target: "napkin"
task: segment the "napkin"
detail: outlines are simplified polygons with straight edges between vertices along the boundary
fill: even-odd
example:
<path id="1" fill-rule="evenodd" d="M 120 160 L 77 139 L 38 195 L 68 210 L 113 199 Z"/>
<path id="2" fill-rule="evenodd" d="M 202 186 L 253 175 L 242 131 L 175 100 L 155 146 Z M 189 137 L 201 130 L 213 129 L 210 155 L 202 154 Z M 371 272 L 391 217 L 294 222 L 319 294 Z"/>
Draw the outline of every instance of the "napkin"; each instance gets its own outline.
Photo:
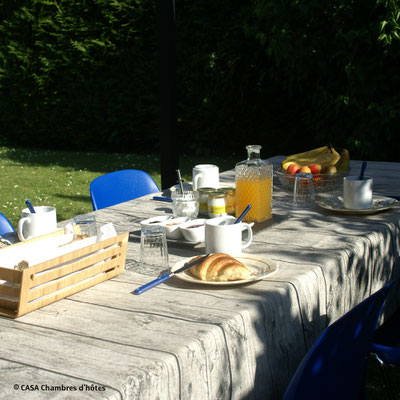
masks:
<path id="1" fill-rule="evenodd" d="M 8 246 L 0 250 L 0 267 L 12 269 L 22 269 L 33 266 L 52 259 L 69 253 L 115 236 L 117 233 L 112 223 L 101 226 L 98 236 L 89 237 L 84 239 L 76 240 L 74 233 L 72 224 L 68 224 L 64 229 L 64 235 L 47 238 L 33 242 L 23 242 L 16 246 Z M 0 285 L 6 281 L 0 280 Z M 59 268 L 59 265 L 53 268 Z M 98 251 L 105 251 L 103 249 Z"/>
<path id="2" fill-rule="evenodd" d="M 33 242 L 23 242 L 16 246 L 9 246 L 0 250 L 0 267 L 12 269 L 24 269 L 72 252 L 118 235 L 112 223 L 101 226 L 97 236 L 82 239 L 78 239 L 74 233 L 72 224 L 68 224 L 64 229 L 64 234 L 59 236 L 51 237 Z M 77 257 L 74 262 L 97 253 L 104 251 L 109 248 L 117 246 L 117 243 L 106 248 L 96 251 L 85 256 Z M 56 269 L 68 263 L 64 263 L 35 274 L 39 275 L 47 272 L 52 269 Z M 44 283 L 35 287 L 35 289 L 55 282 L 64 278 L 63 276 L 50 282 Z M 19 299 L 2 294 L 0 297 L 15 301 Z M 9 286 L 13 286 L 13 283 L 1 280 L 0 283 Z M 67 276 L 71 276 L 81 272 L 76 270 Z M 97 264 L 103 263 L 108 260 L 104 260 Z"/>

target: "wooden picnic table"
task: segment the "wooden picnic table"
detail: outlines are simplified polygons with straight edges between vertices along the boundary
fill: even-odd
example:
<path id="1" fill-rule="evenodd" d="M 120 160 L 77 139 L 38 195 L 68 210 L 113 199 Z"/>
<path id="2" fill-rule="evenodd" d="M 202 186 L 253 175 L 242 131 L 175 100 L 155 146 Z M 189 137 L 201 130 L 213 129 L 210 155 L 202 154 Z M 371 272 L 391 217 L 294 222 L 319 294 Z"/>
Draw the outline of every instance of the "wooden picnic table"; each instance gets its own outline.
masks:
<path id="1" fill-rule="evenodd" d="M 152 216 L 171 213 L 170 204 L 152 200 L 152 195 L 94 212 L 99 223 L 113 223 L 118 233 L 130 232 L 125 271 L 121 275 L 14 320 L 0 316 L 0 399 L 249 399 L 253 398 L 280 399 L 291 377 L 307 350 L 327 326 L 365 298 L 399 275 L 400 207 L 369 215 L 345 215 L 331 212 L 317 206 L 311 209 L 296 209 L 290 206 L 291 195 L 274 181 L 273 219 L 263 224 L 255 224 L 253 242 L 246 252 L 267 257 L 277 262 L 279 269 L 270 277 L 248 285 L 218 287 L 193 284 L 174 278 L 138 296 L 131 292 L 154 277 L 137 273 L 140 248 L 138 236 L 140 221 Z M 400 195 L 400 163 L 369 162 L 367 174 L 374 178 L 374 194 Z M 204 245 L 168 242 L 170 267 L 182 259 L 204 253 Z M 234 183 L 234 171 L 222 173 L 220 181 Z M 351 161 L 352 172 L 358 173 L 361 162 Z M 270 159 L 276 168 L 284 157 L 278 156 Z M 391 298 L 389 309 L 400 302 L 398 298 Z"/>

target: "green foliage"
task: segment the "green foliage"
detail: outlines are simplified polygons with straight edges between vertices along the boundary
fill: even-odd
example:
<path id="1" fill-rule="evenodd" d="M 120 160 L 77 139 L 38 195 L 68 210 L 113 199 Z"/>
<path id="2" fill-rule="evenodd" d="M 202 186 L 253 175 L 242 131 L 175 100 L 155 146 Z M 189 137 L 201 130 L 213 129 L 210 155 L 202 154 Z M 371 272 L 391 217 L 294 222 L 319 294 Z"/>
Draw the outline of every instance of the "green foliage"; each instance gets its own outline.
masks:
<path id="1" fill-rule="evenodd" d="M 1 5 L 1 14 L 6 16 L 0 26 L 0 121 L 2 128 L 14 142 L 61 148 L 105 149 L 109 146 L 128 149 L 136 145 L 149 145 L 151 137 L 142 135 L 142 131 L 153 132 L 158 108 L 154 104 L 156 57 L 154 43 L 148 40 L 155 32 L 153 12 L 150 2 L 106 0 L 82 1 L 55 1 L 37 0 L 33 2 L 6 2 Z"/>
<path id="2" fill-rule="evenodd" d="M 245 157 L 244 146 L 250 142 L 263 144 L 263 157 L 298 152 L 329 143 L 349 149 L 353 158 L 397 160 L 395 133 L 399 124 L 400 98 L 398 66 L 400 51 L 400 0 L 368 0 L 362 3 L 339 0 L 286 0 L 274 1 L 204 0 L 199 2 L 176 0 L 178 132 L 181 152 L 206 155 L 239 152 Z M 0 6 L 0 131 L 7 143 L 71 149 L 127 151 L 158 151 L 158 91 L 156 17 L 154 0 L 61 0 L 5 1 Z"/>
<path id="3" fill-rule="evenodd" d="M 399 1 L 390 1 L 344 2 L 340 0 L 298 2 L 294 0 L 287 0 L 279 2 L 265 2 L 257 0 L 254 5 L 258 23 L 252 26 L 253 35 L 260 37 L 259 41 L 265 51 L 274 61 L 274 66 L 279 68 L 285 88 L 293 96 L 303 103 L 299 116 L 305 132 L 311 132 L 319 143 L 332 141 L 350 149 L 352 153 L 368 158 L 395 159 L 396 155 L 394 148 L 394 133 L 399 121 L 399 108 L 400 100 L 398 66 L 399 59 L 398 22 L 400 7 Z M 387 36 L 383 37 L 381 31 L 387 28 Z M 385 19 L 390 20 L 391 24 L 384 24 Z"/>
<path id="4" fill-rule="evenodd" d="M 400 11 L 399 2 L 396 0 L 380 0 L 377 4 L 382 4 L 385 10 L 385 14 L 383 19 L 380 24 L 380 33 L 379 40 L 383 42 L 386 45 L 391 45 L 393 40 L 400 40 Z"/>
<path id="5" fill-rule="evenodd" d="M 198 133 L 186 146 L 192 151 L 210 149 L 242 151 L 244 145 L 251 142 L 263 144 L 263 156 L 294 153 L 329 143 L 349 149 L 353 158 L 397 160 L 395 134 L 399 121 L 400 88 L 397 67 L 399 60 L 399 40 L 395 40 L 397 31 L 393 22 L 400 11 L 400 2 L 346 2 L 339 0 L 300 2 L 296 0 L 271 1 L 253 0 L 251 4 L 237 0 L 213 2 L 205 0 L 197 3 L 181 1 L 183 8 L 177 7 L 177 32 L 184 32 L 178 39 L 178 60 L 185 64 L 178 69 L 180 126 L 181 131 Z M 384 27 L 392 40 L 383 42 L 381 26 L 384 19 L 393 21 Z"/>

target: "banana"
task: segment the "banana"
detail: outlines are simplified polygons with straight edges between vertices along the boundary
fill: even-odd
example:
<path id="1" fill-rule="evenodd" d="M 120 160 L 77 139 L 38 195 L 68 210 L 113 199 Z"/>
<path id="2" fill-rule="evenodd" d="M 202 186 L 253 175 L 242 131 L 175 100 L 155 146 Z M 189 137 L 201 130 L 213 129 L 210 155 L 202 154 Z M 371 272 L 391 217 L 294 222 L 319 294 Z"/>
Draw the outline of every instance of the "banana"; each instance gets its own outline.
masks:
<path id="1" fill-rule="evenodd" d="M 350 168 L 350 155 L 348 150 L 347 149 L 343 149 L 341 153 L 340 158 L 336 164 L 335 165 L 337 169 L 338 172 L 348 171 Z"/>
<path id="2" fill-rule="evenodd" d="M 334 165 L 338 162 L 340 158 L 340 154 L 335 150 L 333 146 L 332 145 L 330 149 L 332 156 L 332 160 L 330 165 Z"/>
<path id="3" fill-rule="evenodd" d="M 320 165 L 322 169 L 323 168 L 326 167 L 330 165 L 334 165 L 339 161 L 340 157 L 339 153 L 332 147 L 326 151 L 326 152 L 316 159 L 311 162 Z"/>
<path id="4" fill-rule="evenodd" d="M 282 163 L 282 165 L 285 163 L 290 161 L 298 163 L 299 165 L 303 162 L 302 161 L 306 162 L 310 159 L 317 157 L 325 152 L 329 150 L 327 145 L 322 147 L 305 152 L 294 154 L 287 157 Z"/>
<path id="5" fill-rule="evenodd" d="M 339 161 L 340 157 L 339 153 L 331 146 L 325 146 L 305 152 L 292 155 L 287 157 L 281 164 L 282 168 L 286 170 L 288 166 L 294 162 L 301 166 L 306 166 L 312 164 L 320 164 L 321 168 L 325 167 L 329 165 L 335 165 Z"/>

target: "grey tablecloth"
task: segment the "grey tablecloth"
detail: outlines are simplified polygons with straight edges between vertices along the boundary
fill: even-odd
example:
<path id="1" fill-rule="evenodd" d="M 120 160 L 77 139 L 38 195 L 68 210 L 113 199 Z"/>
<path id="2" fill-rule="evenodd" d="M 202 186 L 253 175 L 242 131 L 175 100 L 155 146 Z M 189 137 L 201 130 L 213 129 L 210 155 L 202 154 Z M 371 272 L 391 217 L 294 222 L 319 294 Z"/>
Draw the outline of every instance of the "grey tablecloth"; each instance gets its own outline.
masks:
<path id="1" fill-rule="evenodd" d="M 140 219 L 171 212 L 169 204 L 152 201 L 149 196 L 95 212 L 98 222 L 113 222 L 119 233 L 131 232 L 125 271 L 122 275 L 15 320 L 0 317 L 0 399 L 248 399 L 252 398 L 279 399 L 302 357 L 325 327 L 391 279 L 399 276 L 399 208 L 372 215 L 358 216 L 335 214 L 317 207 L 310 210 L 298 210 L 288 206 L 291 196 L 276 183 L 274 190 L 274 216 L 267 224 L 255 224 L 253 243 L 245 252 L 266 256 L 278 262 L 279 270 L 269 278 L 246 286 L 217 288 L 187 283 L 175 278 L 139 296 L 132 295 L 132 290 L 153 278 L 135 272 L 140 250 L 137 235 Z M 375 193 L 400 195 L 400 164 L 369 162 L 368 174 L 373 176 Z M 169 243 L 170 264 L 204 252 L 204 246 Z M 232 170 L 220 176 L 222 181 L 232 181 L 234 176 Z M 353 171 L 359 171 L 360 162 L 353 161 Z M 271 158 L 276 167 L 283 157 Z"/>

